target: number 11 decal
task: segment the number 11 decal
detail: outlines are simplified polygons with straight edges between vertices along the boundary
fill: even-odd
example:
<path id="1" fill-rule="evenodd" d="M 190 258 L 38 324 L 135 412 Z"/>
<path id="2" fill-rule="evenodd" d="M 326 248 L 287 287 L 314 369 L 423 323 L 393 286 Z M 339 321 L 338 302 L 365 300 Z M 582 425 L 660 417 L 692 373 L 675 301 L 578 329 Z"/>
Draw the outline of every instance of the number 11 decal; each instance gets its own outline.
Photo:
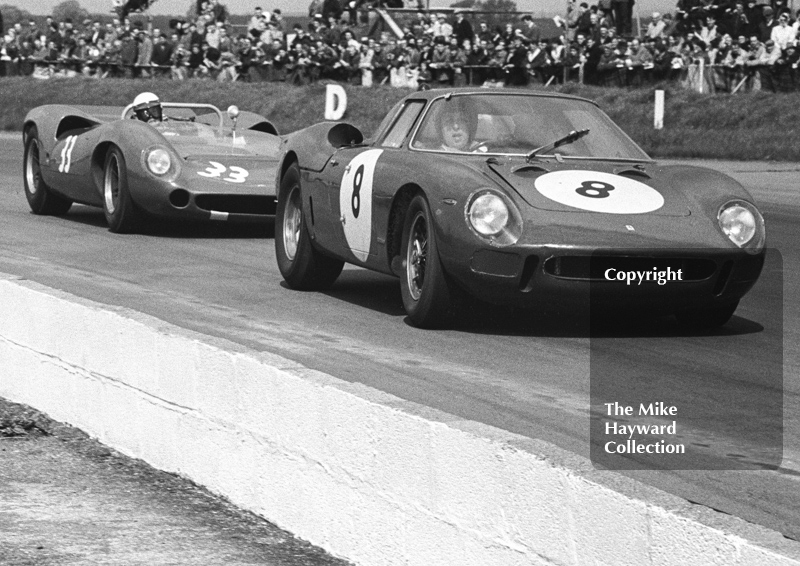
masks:
<path id="1" fill-rule="evenodd" d="M 72 155 L 78 136 L 68 136 L 65 144 L 61 152 L 61 161 L 59 165 L 59 172 L 64 173 L 68 173 L 71 167 Z"/>

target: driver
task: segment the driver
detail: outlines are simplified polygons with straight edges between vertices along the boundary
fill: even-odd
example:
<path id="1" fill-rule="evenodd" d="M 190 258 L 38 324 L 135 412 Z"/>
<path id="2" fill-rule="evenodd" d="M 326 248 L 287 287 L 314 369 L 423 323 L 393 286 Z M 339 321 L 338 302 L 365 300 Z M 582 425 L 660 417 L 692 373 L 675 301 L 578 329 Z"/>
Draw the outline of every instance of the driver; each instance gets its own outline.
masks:
<path id="1" fill-rule="evenodd" d="M 470 112 L 456 101 L 447 101 L 439 117 L 439 129 L 442 141 L 441 149 L 446 151 L 455 152 L 486 151 L 485 147 L 481 148 L 473 139 L 477 124 L 477 120 L 474 112 Z"/>
<path id="2" fill-rule="evenodd" d="M 146 123 L 161 122 L 163 118 L 162 111 L 162 107 L 159 98 L 154 93 L 148 92 L 143 92 L 136 96 L 133 102 L 133 108 L 136 118 Z"/>

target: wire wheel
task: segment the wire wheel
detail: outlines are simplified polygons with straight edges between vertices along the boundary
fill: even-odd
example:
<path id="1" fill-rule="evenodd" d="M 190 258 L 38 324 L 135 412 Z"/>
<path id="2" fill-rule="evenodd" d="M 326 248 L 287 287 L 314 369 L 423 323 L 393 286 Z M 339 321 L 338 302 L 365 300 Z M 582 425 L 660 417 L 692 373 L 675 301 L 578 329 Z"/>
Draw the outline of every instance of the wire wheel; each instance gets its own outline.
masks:
<path id="1" fill-rule="evenodd" d="M 110 231 L 116 233 L 130 233 L 136 231 L 140 226 L 140 213 L 131 197 L 129 189 L 126 163 L 123 153 L 119 148 L 112 146 L 107 153 L 104 167 L 103 190 L 103 209 Z"/>
<path id="2" fill-rule="evenodd" d="M 451 285 L 442 265 L 433 216 L 424 194 L 420 193 L 413 197 L 406 212 L 400 250 L 405 250 L 404 261 L 405 274 L 401 276 L 401 294 L 403 305 L 410 320 L 415 326 L 426 328 L 442 327 L 448 325 L 453 317 L 455 306 L 455 287 Z"/>
<path id="3" fill-rule="evenodd" d="M 38 138 L 38 130 L 34 125 L 26 131 L 23 158 L 23 180 L 25 195 L 32 212 L 38 215 L 63 215 L 68 211 L 72 203 L 69 199 L 53 191 L 46 183 L 43 175 L 41 159 L 41 145 Z"/>
<path id="4" fill-rule="evenodd" d="M 299 244 L 302 226 L 302 206 L 299 186 L 295 185 L 291 190 L 286 202 L 282 228 L 282 234 L 285 254 L 288 259 L 294 261 L 297 252 Z"/>
<path id="5" fill-rule="evenodd" d="M 275 252 L 279 269 L 289 287 L 302 290 L 318 290 L 330 288 L 341 272 L 345 262 L 329 256 L 315 249 L 310 236 L 306 217 L 303 210 L 303 192 L 299 167 L 296 163 L 289 166 L 281 181 L 278 198 L 275 222 Z"/>
<path id="6" fill-rule="evenodd" d="M 106 210 L 109 214 L 114 214 L 119 206 L 120 188 L 120 169 L 117 155 L 112 153 L 109 157 L 106 167 L 106 172 L 104 182 L 104 198 Z"/>
<path id="7" fill-rule="evenodd" d="M 38 141 L 33 140 L 30 144 L 27 154 L 25 164 L 25 171 L 28 190 L 32 195 L 36 195 L 40 189 L 40 184 L 42 180 L 41 175 L 41 170 L 39 158 L 39 148 Z"/>
<path id="8" fill-rule="evenodd" d="M 425 282 L 425 275 L 428 256 L 428 227 L 424 214 L 420 211 L 414 219 L 412 225 L 407 249 L 406 260 L 406 274 L 409 293 L 413 299 L 418 301 L 420 299 Z"/>

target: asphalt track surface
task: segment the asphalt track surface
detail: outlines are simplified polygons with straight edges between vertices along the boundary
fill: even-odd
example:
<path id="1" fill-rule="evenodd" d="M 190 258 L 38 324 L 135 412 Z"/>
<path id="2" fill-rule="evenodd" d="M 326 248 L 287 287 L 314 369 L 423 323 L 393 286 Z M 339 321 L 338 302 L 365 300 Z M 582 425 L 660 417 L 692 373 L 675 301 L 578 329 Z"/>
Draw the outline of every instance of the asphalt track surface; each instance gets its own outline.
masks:
<path id="1" fill-rule="evenodd" d="M 736 388 L 735 369 L 761 363 L 760 352 L 775 352 L 775 336 L 764 329 L 775 326 L 763 317 L 777 299 L 776 285 L 757 287 L 743 302 L 727 329 L 706 336 L 686 332 L 667 319 L 590 334 L 579 320 L 542 318 L 484 307 L 475 309 L 451 330 L 423 331 L 411 327 L 404 317 L 397 280 L 348 266 L 331 291 L 324 293 L 300 293 L 286 288 L 276 267 L 271 227 L 151 225 L 143 235 L 115 235 L 107 231 L 102 211 L 76 205 L 65 218 L 32 216 L 23 194 L 21 134 L 0 136 L 0 272 L 13 274 L 102 303 L 132 308 L 180 326 L 284 356 L 347 381 L 360 382 L 402 398 L 526 436 L 543 439 L 578 454 L 589 457 L 590 347 L 631 362 L 620 365 L 620 379 L 641 383 L 643 367 L 655 377 L 691 373 L 698 385 L 698 396 L 708 395 L 707 388 Z M 784 459 L 778 470 L 724 471 L 624 471 L 620 472 L 696 503 L 779 531 L 800 541 L 800 345 L 800 253 L 795 245 L 800 231 L 800 164 L 717 162 L 709 165 L 730 173 L 751 190 L 768 223 L 769 245 L 780 252 L 784 266 L 772 263 L 773 276 L 783 275 Z M 756 394 L 752 408 L 744 407 L 744 419 L 757 423 L 762 416 Z"/>

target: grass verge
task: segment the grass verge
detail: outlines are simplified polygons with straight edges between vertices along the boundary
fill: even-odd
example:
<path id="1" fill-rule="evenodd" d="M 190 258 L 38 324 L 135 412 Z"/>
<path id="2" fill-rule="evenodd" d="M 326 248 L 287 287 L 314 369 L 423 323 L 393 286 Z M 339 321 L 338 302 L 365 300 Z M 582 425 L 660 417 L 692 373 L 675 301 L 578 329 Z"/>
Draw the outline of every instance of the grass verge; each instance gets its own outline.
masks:
<path id="1" fill-rule="evenodd" d="M 800 161 L 800 93 L 777 94 L 763 92 L 705 95 L 666 85 L 665 129 L 653 130 L 653 104 L 655 87 L 632 90 L 583 86 L 571 84 L 557 90 L 594 100 L 638 143 L 652 156 L 749 160 Z M 20 131 L 23 116 L 33 107 L 50 103 L 124 106 L 143 90 L 152 90 L 164 100 L 180 102 L 204 102 L 214 104 L 223 109 L 232 104 L 267 116 L 284 134 L 323 120 L 326 86 L 293 87 L 282 83 L 221 83 L 194 80 L 172 81 L 56 79 L 41 82 L 28 78 L 4 78 L 0 92 L 0 130 Z M 410 91 L 388 87 L 361 88 L 345 86 L 348 96 L 348 111 L 344 118 L 367 133 L 373 132 L 389 108 Z"/>

